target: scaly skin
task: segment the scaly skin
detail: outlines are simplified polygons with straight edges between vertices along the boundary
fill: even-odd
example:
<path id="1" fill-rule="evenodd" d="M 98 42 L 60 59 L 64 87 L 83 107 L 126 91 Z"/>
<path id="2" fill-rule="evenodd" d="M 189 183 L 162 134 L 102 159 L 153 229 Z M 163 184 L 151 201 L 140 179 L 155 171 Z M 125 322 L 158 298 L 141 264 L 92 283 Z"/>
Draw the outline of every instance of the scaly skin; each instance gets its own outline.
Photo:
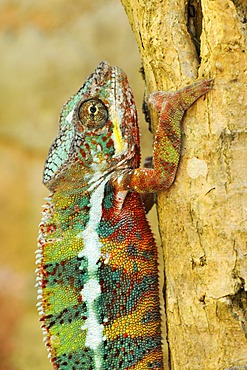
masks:
<path id="1" fill-rule="evenodd" d="M 140 158 L 139 132 L 135 104 L 126 76 L 122 70 L 102 62 L 81 88 L 64 106 L 61 112 L 59 133 L 51 147 L 44 167 L 43 182 L 51 192 L 43 212 L 37 251 L 39 307 L 42 325 L 53 369 L 66 370 L 136 370 L 163 369 L 158 263 L 157 247 L 146 218 L 142 202 L 138 193 L 153 192 L 168 188 L 173 182 L 179 161 L 180 141 L 180 122 L 186 109 L 203 94 L 210 90 L 210 81 L 199 82 L 175 93 L 154 93 L 151 97 L 151 102 L 161 114 L 155 142 L 154 159 L 154 168 L 139 168 Z"/>

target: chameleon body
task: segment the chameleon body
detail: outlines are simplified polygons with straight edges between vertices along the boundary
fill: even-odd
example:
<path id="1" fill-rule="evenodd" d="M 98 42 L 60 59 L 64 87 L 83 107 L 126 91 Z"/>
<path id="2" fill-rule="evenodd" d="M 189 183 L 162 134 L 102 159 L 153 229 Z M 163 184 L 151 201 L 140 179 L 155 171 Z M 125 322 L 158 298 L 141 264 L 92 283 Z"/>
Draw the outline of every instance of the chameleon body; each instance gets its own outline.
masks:
<path id="1" fill-rule="evenodd" d="M 156 244 L 148 223 L 139 193 L 153 192 L 168 188 L 174 179 L 179 160 L 180 142 L 180 122 L 186 109 L 210 89 L 210 81 L 205 80 L 173 93 L 156 92 L 149 98 L 161 115 L 155 141 L 154 158 L 154 168 L 140 168 L 140 151 L 138 121 L 134 100 L 126 75 L 121 69 L 102 62 L 75 95 L 66 102 L 61 112 L 59 132 L 49 151 L 43 174 L 43 182 L 51 192 L 43 211 L 37 251 L 39 310 L 49 356 L 54 369 L 65 370 L 123 370 L 163 369 L 160 302 L 159 291 L 158 254 Z"/>

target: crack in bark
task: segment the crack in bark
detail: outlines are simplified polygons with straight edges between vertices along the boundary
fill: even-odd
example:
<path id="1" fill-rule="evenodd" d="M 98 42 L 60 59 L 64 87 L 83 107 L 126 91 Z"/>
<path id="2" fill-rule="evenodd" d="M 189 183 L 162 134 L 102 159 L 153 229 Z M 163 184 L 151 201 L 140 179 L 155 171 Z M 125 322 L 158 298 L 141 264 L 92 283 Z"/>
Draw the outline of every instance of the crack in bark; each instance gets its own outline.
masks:
<path id="1" fill-rule="evenodd" d="M 228 191 L 228 185 L 232 183 L 231 164 L 231 149 L 232 143 L 235 139 L 236 138 L 236 134 L 231 131 L 227 128 L 221 132 L 218 143 L 220 143 L 219 144 L 216 150 L 219 154 L 219 160 L 222 164 L 222 170 L 225 172 L 226 176 L 226 181 L 225 186 L 226 194 Z"/>
<path id="2" fill-rule="evenodd" d="M 200 38 L 202 31 L 202 19 L 203 17 L 201 4 L 201 0 L 189 0 L 187 9 L 188 13 L 188 20 L 187 25 L 188 31 L 190 34 L 196 50 L 199 61 L 200 63 L 200 48 L 201 44 L 200 42 Z"/>
<path id="3" fill-rule="evenodd" d="M 242 31 L 244 36 L 246 37 L 247 35 L 247 1 L 245 0 L 232 0 L 234 5 L 236 9 L 237 14 L 240 22 L 241 22 L 241 31 Z"/>
<path id="4" fill-rule="evenodd" d="M 224 298 L 224 301 L 227 305 L 233 318 L 238 321 L 245 336 L 247 339 L 247 293 L 245 285 L 245 280 L 239 275 L 238 266 L 238 262 L 239 258 L 237 249 L 235 247 L 235 243 L 234 241 L 233 248 L 236 254 L 235 264 L 232 271 L 232 277 L 235 282 L 234 290 L 235 288 L 235 293 L 226 295 L 221 297 L 217 298 L 217 302 L 218 301 Z M 226 370 L 230 370 L 235 368 L 225 369 Z M 242 367 L 238 368 L 242 370 Z"/>
<path id="5" fill-rule="evenodd" d="M 239 258 L 237 249 L 235 247 L 235 241 L 233 247 L 233 248 L 236 254 L 236 260 L 235 265 L 232 272 L 232 277 L 235 281 L 235 288 L 236 292 L 233 294 L 225 296 L 228 302 L 228 304 L 230 308 L 232 316 L 240 323 L 242 330 L 246 338 L 247 338 L 247 292 L 245 289 L 245 279 L 240 276 L 239 275 L 238 269 L 237 267 Z"/>
<path id="6" fill-rule="evenodd" d="M 244 288 L 244 285 L 237 293 L 233 295 L 229 295 L 228 297 L 230 300 L 230 305 L 233 317 L 239 322 L 244 333 L 246 338 L 247 338 L 247 293 Z M 242 279 L 243 281 L 243 286 L 244 284 L 244 279 Z"/>

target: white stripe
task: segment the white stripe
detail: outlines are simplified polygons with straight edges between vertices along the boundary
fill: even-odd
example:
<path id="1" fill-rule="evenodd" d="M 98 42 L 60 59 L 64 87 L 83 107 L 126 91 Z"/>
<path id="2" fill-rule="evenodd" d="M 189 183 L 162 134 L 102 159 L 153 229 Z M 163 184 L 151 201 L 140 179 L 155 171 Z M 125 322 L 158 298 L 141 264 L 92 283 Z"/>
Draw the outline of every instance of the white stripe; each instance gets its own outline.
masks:
<path id="1" fill-rule="evenodd" d="M 72 121 L 74 110 L 73 108 L 72 111 L 67 115 L 66 120 L 68 123 L 71 123 Z"/>
<path id="2" fill-rule="evenodd" d="M 96 230 L 102 215 L 102 200 L 103 202 L 105 184 L 109 179 L 111 175 L 110 175 L 100 183 L 92 193 L 90 201 L 90 206 L 89 221 L 87 226 L 84 231 L 77 235 L 83 238 L 84 246 L 83 250 L 78 255 L 79 258 L 84 257 L 88 260 L 88 267 L 89 281 L 84 286 L 81 292 L 82 297 L 84 302 L 86 302 L 88 310 L 88 317 L 85 323 L 82 327 L 82 330 L 87 330 L 85 345 L 94 350 L 95 356 L 95 362 L 96 370 L 100 370 L 102 359 L 100 355 L 99 347 L 103 340 L 103 325 L 98 322 L 94 304 L 95 300 L 100 296 L 101 290 L 99 282 L 97 278 L 98 265 L 97 264 L 101 256 L 101 249 L 102 245 Z M 91 186 L 90 190 L 94 189 L 97 184 L 93 183 Z"/>

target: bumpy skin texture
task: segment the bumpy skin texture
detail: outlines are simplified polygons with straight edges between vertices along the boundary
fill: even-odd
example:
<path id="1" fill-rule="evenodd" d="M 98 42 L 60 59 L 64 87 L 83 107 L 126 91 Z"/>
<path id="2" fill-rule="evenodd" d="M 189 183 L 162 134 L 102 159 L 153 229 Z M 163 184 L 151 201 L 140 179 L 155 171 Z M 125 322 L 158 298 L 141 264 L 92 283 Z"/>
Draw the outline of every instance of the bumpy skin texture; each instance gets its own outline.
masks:
<path id="1" fill-rule="evenodd" d="M 39 309 L 46 343 L 53 368 L 61 370 L 136 370 L 163 369 L 158 265 L 156 244 L 146 218 L 142 202 L 138 193 L 153 192 L 168 188 L 173 182 L 179 161 L 180 141 L 180 122 L 185 110 L 202 95 L 210 90 L 210 81 L 199 82 L 175 93 L 154 93 L 149 100 L 161 114 L 155 142 L 154 157 L 154 168 L 139 168 L 140 158 L 139 130 L 134 100 L 126 76 L 122 70 L 102 62 L 77 93 L 68 100 L 61 111 L 59 133 L 51 147 L 44 167 L 43 182 L 51 192 L 43 211 L 37 250 Z"/>

